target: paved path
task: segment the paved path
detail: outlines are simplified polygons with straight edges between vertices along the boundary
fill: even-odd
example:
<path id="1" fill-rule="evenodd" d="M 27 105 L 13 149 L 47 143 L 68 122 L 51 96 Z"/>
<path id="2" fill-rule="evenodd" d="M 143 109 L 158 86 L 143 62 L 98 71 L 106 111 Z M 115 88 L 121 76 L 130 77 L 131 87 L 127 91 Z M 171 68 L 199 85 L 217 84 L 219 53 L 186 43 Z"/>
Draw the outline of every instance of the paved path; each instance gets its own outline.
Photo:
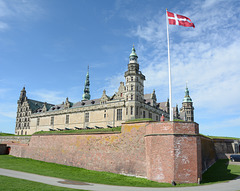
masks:
<path id="1" fill-rule="evenodd" d="M 234 180 L 224 183 L 214 184 L 205 186 L 185 187 L 160 188 L 151 188 L 135 187 L 115 186 L 99 184 L 87 183 L 82 182 L 65 180 L 60 178 L 49 177 L 45 176 L 28 173 L 17 171 L 5 169 L 0 168 L 0 175 L 23 179 L 38 182 L 55 186 L 71 188 L 78 189 L 82 189 L 94 191 L 240 191 L 240 177 Z"/>

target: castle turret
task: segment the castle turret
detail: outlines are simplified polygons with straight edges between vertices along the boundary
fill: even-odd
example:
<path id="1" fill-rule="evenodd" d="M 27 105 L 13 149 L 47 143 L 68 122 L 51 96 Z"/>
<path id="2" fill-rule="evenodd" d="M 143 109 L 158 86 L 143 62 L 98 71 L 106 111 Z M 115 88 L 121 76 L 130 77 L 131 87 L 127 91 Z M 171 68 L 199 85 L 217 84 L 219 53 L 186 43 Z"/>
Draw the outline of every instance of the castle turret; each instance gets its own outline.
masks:
<path id="1" fill-rule="evenodd" d="M 185 96 L 182 103 L 182 108 L 180 110 L 181 116 L 184 116 L 184 119 L 183 120 L 191 122 L 194 122 L 194 111 L 193 102 L 189 94 L 189 91 L 187 86 L 186 84 L 185 95 Z"/>
<path id="2" fill-rule="evenodd" d="M 129 103 L 125 106 L 128 107 L 125 109 L 129 110 L 128 114 L 128 118 L 130 119 L 139 118 L 140 116 L 140 103 L 144 103 L 144 87 L 143 82 L 144 84 L 145 76 L 139 71 L 139 67 L 138 60 L 137 62 L 138 57 L 136 53 L 135 47 L 133 45 L 132 51 L 129 57 L 128 69 L 125 73 L 126 87 L 126 101 Z"/>
<path id="3" fill-rule="evenodd" d="M 27 97 L 26 96 L 26 91 L 24 86 L 23 89 L 21 91 L 20 96 L 18 102 L 18 104 L 22 103 Z"/>
<path id="4" fill-rule="evenodd" d="M 90 100 L 91 95 L 90 97 L 90 91 L 89 86 L 90 88 L 89 74 L 89 67 L 88 65 L 88 69 L 85 82 L 84 92 L 82 96 L 82 100 Z"/>

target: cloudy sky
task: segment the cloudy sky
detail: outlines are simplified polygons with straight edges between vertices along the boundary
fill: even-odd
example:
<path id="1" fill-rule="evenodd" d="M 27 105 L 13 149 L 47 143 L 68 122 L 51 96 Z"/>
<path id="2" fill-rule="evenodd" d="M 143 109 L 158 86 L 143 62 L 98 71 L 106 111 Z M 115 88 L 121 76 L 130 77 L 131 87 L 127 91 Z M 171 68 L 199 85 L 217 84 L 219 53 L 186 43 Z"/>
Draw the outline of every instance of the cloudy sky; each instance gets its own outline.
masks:
<path id="1" fill-rule="evenodd" d="M 0 131 L 14 133 L 17 103 L 22 87 L 26 86 L 28 98 L 56 104 L 60 103 L 68 97 L 70 101 L 75 102 L 80 101 L 82 97 L 87 66 L 90 65 L 91 98 L 99 98 L 105 88 L 110 97 L 118 88 L 120 81 L 124 81 L 124 73 L 127 69 L 128 59 L 133 43 L 134 43 L 139 59 L 140 69 L 146 77 L 145 86 L 145 93 L 151 93 L 155 88 L 157 95 L 158 102 L 166 101 L 168 97 L 168 79 L 166 25 L 165 9 L 189 17 L 194 23 L 196 28 L 192 28 L 169 25 L 172 74 L 173 105 L 178 104 L 180 108 L 187 80 L 191 96 L 194 102 L 195 112 L 195 120 L 200 126 L 200 132 L 206 135 L 227 136 L 240 137 L 240 21 L 240 0 L 202 0 L 186 1 L 144 0 L 50 0 L 0 0 Z"/>

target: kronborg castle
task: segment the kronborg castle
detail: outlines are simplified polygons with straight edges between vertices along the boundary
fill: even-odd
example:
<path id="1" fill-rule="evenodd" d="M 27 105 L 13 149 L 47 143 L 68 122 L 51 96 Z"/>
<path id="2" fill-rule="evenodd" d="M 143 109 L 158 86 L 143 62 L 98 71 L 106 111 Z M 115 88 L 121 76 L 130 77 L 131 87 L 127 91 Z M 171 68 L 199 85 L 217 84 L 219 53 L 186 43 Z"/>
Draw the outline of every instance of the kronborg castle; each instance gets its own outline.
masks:
<path id="1" fill-rule="evenodd" d="M 107 96 L 105 89 L 100 99 L 90 99 L 90 93 L 89 88 L 90 84 L 89 77 L 89 71 L 87 72 L 84 91 L 82 98 L 82 101 L 75 103 L 70 102 L 68 98 L 63 103 L 55 105 L 30 99 L 27 99 L 25 87 L 22 90 L 18 102 L 15 132 L 16 135 L 30 135 L 37 131 L 62 130 L 67 129 L 90 128 L 103 128 L 121 126 L 122 123 L 132 119 L 143 118 L 150 118 L 156 121 L 160 121 L 160 117 L 164 116 L 165 120 L 169 120 L 169 101 L 157 103 L 155 90 L 150 94 L 144 94 L 144 83 L 145 77 L 139 69 L 138 58 L 134 46 L 129 57 L 128 69 L 125 73 L 125 83 L 121 82 L 117 92 L 111 96 Z M 174 118 L 192 122 L 194 121 L 193 103 L 191 98 L 190 98 L 188 89 L 186 86 L 185 95 L 182 103 L 182 107 L 178 112 L 178 105 L 174 109 Z"/>
<path id="2" fill-rule="evenodd" d="M 208 137 L 199 134 L 199 125 L 194 122 L 193 103 L 186 86 L 185 95 L 182 102 L 182 106 L 179 112 L 177 105 L 174 109 L 174 118 L 184 120 L 182 121 L 168 121 L 170 113 L 169 101 L 161 102 L 157 102 L 155 91 L 150 94 L 144 94 L 144 83 L 145 77 L 139 70 L 138 58 L 134 46 L 129 57 L 128 69 L 125 73 L 125 83 L 121 82 L 117 92 L 111 96 L 107 96 L 105 89 L 100 99 L 90 99 L 90 92 L 89 69 L 87 73 L 82 101 L 75 103 L 70 102 L 68 98 L 61 104 L 56 105 L 38 101 L 27 98 L 25 87 L 22 90 L 18 102 L 15 135 L 33 135 L 31 136 L 13 136 L 0 138 L 0 143 L 5 143 L 5 150 L 8 149 L 9 154 L 17 157 L 30 158 L 42 161 L 84 168 L 90 170 L 103 171 L 127 175 L 140 177 L 159 182 L 165 182 L 174 184 L 183 183 L 200 183 L 203 173 L 216 162 L 217 158 L 224 158 L 226 153 L 239 152 L 239 140 L 214 140 Z M 89 132 L 69 134 L 60 133 L 46 134 L 32 134 L 38 131 L 46 131 L 93 128 L 107 128 L 121 126 L 121 130 L 117 132 L 110 131 L 102 132 Z M 150 118 L 154 121 L 147 119 L 145 121 L 139 120 L 128 121 L 140 118 Z M 165 121 L 161 120 L 165 117 Z"/>

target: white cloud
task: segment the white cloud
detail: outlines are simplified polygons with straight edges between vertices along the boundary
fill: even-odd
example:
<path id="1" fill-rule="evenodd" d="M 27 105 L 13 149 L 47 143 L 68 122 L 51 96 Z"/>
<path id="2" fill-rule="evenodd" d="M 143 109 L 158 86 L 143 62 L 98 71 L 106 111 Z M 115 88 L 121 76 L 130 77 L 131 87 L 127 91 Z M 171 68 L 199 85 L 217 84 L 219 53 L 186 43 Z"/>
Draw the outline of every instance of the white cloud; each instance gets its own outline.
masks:
<path id="1" fill-rule="evenodd" d="M 6 23 L 0 21 L 0 31 L 4 31 L 8 29 L 9 29 L 9 25 Z"/>
<path id="2" fill-rule="evenodd" d="M 14 119 L 16 118 L 17 105 L 16 104 L 12 104 L 8 103 L 4 102 L 6 103 L 0 103 L 0 116 L 2 116 Z"/>
<path id="3" fill-rule="evenodd" d="M 39 15 L 42 15 L 44 11 L 43 10 L 37 3 L 36 1 L 32 1 L 24 0 L 26 1 L 12 0 L 10 1 L 0 0 L 0 31 L 5 31 L 8 29 L 12 28 L 10 22 L 11 24 L 13 20 L 16 21 L 25 21 L 35 19 L 39 17 Z"/>

